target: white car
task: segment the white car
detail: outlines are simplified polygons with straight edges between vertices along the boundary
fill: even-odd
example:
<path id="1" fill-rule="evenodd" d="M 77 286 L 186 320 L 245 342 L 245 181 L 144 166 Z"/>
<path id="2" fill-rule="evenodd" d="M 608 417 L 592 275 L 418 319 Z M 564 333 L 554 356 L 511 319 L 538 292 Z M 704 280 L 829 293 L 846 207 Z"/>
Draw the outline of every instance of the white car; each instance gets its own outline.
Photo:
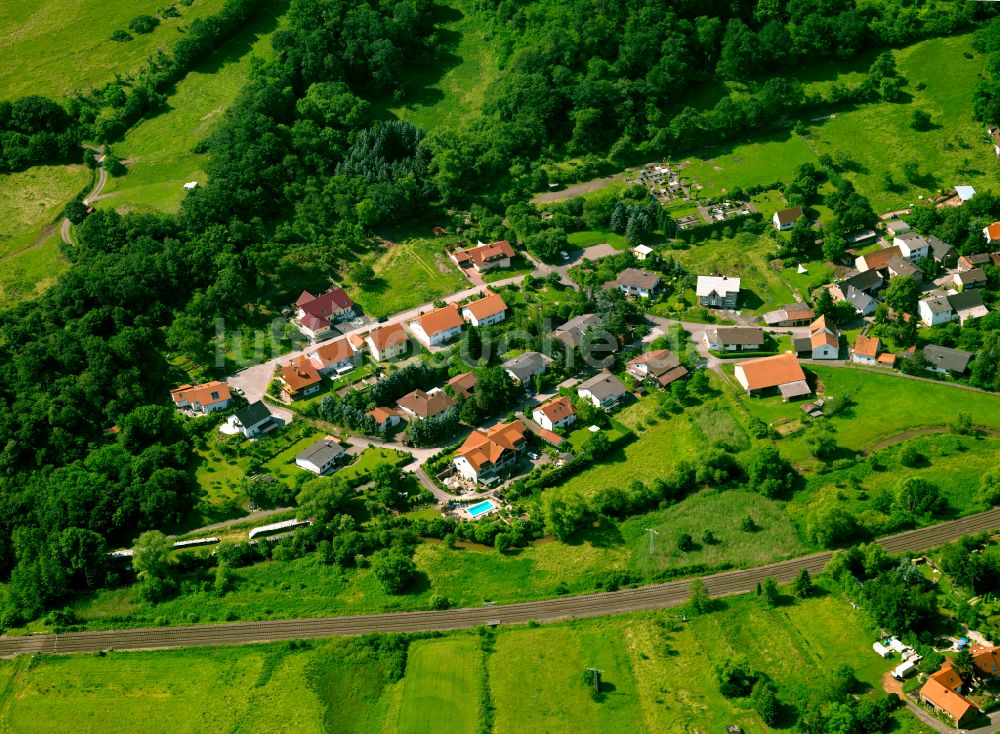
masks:
<path id="1" fill-rule="evenodd" d="M 541 457 L 537 453 L 529 451 L 527 454 L 531 460 L 537 460 Z"/>
<path id="2" fill-rule="evenodd" d="M 561 258 L 565 261 L 569 261 L 569 254 L 565 251 L 561 251 L 560 254 Z"/>

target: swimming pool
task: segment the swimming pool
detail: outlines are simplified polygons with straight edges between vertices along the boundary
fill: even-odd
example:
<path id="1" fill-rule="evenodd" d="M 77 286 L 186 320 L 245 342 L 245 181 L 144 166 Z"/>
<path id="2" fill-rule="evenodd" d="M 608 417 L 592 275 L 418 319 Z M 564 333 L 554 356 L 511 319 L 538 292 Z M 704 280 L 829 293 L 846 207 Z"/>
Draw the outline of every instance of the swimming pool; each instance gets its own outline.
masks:
<path id="1" fill-rule="evenodd" d="M 496 509 L 497 506 L 491 500 L 486 500 L 466 508 L 466 509 L 471 518 L 475 519 L 484 514 Z"/>

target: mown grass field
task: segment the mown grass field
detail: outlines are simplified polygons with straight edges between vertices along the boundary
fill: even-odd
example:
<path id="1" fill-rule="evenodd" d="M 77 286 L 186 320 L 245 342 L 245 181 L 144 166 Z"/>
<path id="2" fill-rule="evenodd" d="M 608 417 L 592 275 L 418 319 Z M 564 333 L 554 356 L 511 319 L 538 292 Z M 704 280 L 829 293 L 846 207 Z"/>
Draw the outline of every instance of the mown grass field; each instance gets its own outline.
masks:
<path id="1" fill-rule="evenodd" d="M 925 41 L 894 52 L 900 73 L 908 82 L 904 102 L 866 105 L 855 110 L 837 113 L 834 118 L 812 125 L 808 141 L 817 154 L 841 154 L 853 162 L 846 174 L 872 203 L 877 213 L 916 203 L 917 197 L 960 184 L 970 185 L 982 190 L 995 186 L 995 156 L 982 127 L 972 116 L 971 92 L 984 68 L 984 57 L 971 51 L 971 34 Z M 914 109 L 931 113 L 933 129 L 921 132 L 911 128 L 910 123 Z M 917 161 L 925 180 L 916 184 L 907 182 L 900 169 L 905 161 Z M 882 182 L 885 170 L 891 171 L 897 190 L 887 190 Z"/>
<path id="2" fill-rule="evenodd" d="M 417 641 L 410 646 L 397 726 L 395 730 L 401 734 L 476 734 L 479 715 L 479 684 L 482 655 L 474 638 L 462 636 L 442 639 Z"/>
<path id="3" fill-rule="evenodd" d="M 372 262 L 376 277 L 376 282 L 362 289 L 348 280 L 344 283 L 352 299 L 362 307 L 367 315 L 378 317 L 385 316 L 424 304 L 470 286 L 469 282 L 446 256 L 441 241 L 432 239 L 416 239 L 393 244 L 387 249 L 379 252 Z"/>
<path id="4" fill-rule="evenodd" d="M 108 39 L 115 29 L 125 29 L 132 18 L 140 14 L 154 14 L 165 5 L 158 0 L 131 0 L 127 2 L 102 2 L 95 0 L 5 0 L 0 6 L 0 53 L 4 60 L 4 72 L 0 77 L 0 99 L 12 99 L 34 93 L 56 98 L 113 80 L 116 74 L 126 75 L 139 69 L 146 58 L 160 49 L 168 51 L 194 19 L 212 15 L 222 7 L 224 0 L 195 0 L 191 6 L 175 5 L 181 14 L 180 18 L 162 19 L 160 24 L 151 34 L 137 35 L 129 42 L 115 42 Z"/>
<path id="5" fill-rule="evenodd" d="M 83 165 L 35 167 L 19 173 L 0 175 L 0 209 L 5 213 L 0 222 L 0 305 L 9 305 L 39 295 L 68 266 L 59 251 L 58 215 L 66 203 L 86 187 L 91 179 L 91 172 Z"/>
<path id="6" fill-rule="evenodd" d="M 194 180 L 204 185 L 207 179 L 203 169 L 207 155 L 193 153 L 194 146 L 206 137 L 246 84 L 254 57 L 267 58 L 271 55 L 270 36 L 280 25 L 280 17 L 288 3 L 283 0 L 264 9 L 256 20 L 247 26 L 241 33 L 219 49 L 211 59 L 193 70 L 177 84 L 165 110 L 133 127 L 113 149 L 118 156 L 130 161 L 127 176 L 111 180 L 103 193 L 110 195 L 98 205 L 125 210 L 176 212 L 186 193 L 182 184 Z"/>
<path id="7" fill-rule="evenodd" d="M 484 28 L 477 23 L 467 0 L 457 0 L 442 9 L 438 34 L 445 43 L 437 52 L 434 61 L 426 67 L 430 70 L 419 75 L 414 74 L 404 81 L 411 94 L 400 104 L 389 109 L 396 116 L 428 131 L 461 127 L 479 116 L 486 89 L 499 75 L 498 64 L 484 35 Z"/>
<path id="8" fill-rule="evenodd" d="M 399 465 L 410 463 L 410 455 L 402 451 L 377 447 L 372 447 L 364 450 L 353 463 L 337 472 L 337 476 L 350 482 L 368 476 L 378 467 L 382 465 Z"/>

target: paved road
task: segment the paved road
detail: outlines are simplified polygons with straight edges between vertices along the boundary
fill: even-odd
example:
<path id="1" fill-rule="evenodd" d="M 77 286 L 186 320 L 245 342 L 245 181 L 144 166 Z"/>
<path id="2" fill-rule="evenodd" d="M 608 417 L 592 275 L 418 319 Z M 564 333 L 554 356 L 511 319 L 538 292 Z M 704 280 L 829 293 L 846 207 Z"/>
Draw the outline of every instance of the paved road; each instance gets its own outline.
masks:
<path id="1" fill-rule="evenodd" d="M 531 621 L 550 622 L 675 607 L 688 600 L 690 579 L 618 591 L 497 606 L 487 606 L 439 611 L 395 612 L 382 614 L 192 626 L 0 637 L 0 657 L 11 657 L 19 654 L 91 652 L 104 649 L 155 649 L 267 642 L 284 640 L 358 635 L 373 632 L 390 633 L 464 629 L 490 623 L 517 624 Z M 766 578 L 774 578 L 779 584 L 788 584 L 803 567 L 815 574 L 820 572 L 832 556 L 832 552 L 824 552 L 751 569 L 725 572 L 701 577 L 712 596 L 723 596 L 750 592 Z M 883 538 L 878 542 L 891 553 L 923 551 L 967 534 L 1000 528 L 1000 507 L 977 515 Z"/>

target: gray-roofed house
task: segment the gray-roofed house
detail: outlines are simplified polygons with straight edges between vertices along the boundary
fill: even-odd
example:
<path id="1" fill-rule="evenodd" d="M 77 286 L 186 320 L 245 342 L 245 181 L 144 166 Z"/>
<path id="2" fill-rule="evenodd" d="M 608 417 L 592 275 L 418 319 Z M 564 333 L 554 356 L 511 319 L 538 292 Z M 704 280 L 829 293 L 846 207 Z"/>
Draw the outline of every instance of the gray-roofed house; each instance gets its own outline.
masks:
<path id="1" fill-rule="evenodd" d="M 812 341 L 810 336 L 804 336 L 802 337 L 793 337 L 792 341 L 793 351 L 800 356 L 811 357 L 812 351 Z"/>
<path id="2" fill-rule="evenodd" d="M 804 325 L 808 325 L 814 319 L 814 312 L 812 308 L 802 301 L 797 303 L 789 304 L 782 308 L 765 313 L 762 318 L 766 325 L 776 327 L 790 327 Z"/>
<path id="3" fill-rule="evenodd" d="M 894 257 L 888 261 L 888 268 L 889 274 L 893 277 L 908 277 L 919 283 L 923 281 L 923 272 L 911 260 L 904 257 Z"/>
<path id="4" fill-rule="evenodd" d="M 987 285 L 987 278 L 985 272 L 980 268 L 976 268 L 969 270 L 956 272 L 953 277 L 954 284 L 961 290 L 971 288 L 978 288 Z"/>
<path id="5" fill-rule="evenodd" d="M 802 207 L 797 206 L 792 208 L 776 211 L 772 217 L 772 223 L 775 229 L 782 231 L 786 231 L 792 229 L 796 221 L 804 215 Z"/>
<path id="6" fill-rule="evenodd" d="M 951 373 L 960 374 L 965 372 L 974 355 L 968 352 L 935 345 L 926 345 L 923 350 L 923 355 L 927 362 L 927 370 L 945 374 Z"/>
<path id="7" fill-rule="evenodd" d="M 228 418 L 227 424 L 234 433 L 238 432 L 249 438 L 253 438 L 260 434 L 269 430 L 272 425 L 273 416 L 263 402 L 259 400 L 246 406 Z"/>
<path id="8" fill-rule="evenodd" d="M 958 254 L 954 247 L 947 243 L 932 235 L 926 237 L 930 250 L 931 257 L 946 268 L 953 268 L 957 262 Z"/>
<path id="9" fill-rule="evenodd" d="M 951 304 L 947 295 L 939 292 L 937 294 L 921 299 L 918 304 L 918 311 L 920 319 L 926 326 L 934 326 L 951 322 L 955 317 L 955 312 Z"/>
<path id="10" fill-rule="evenodd" d="M 894 237 L 910 231 L 909 225 L 904 221 L 900 219 L 889 220 L 885 225 L 887 232 Z"/>
<path id="11" fill-rule="evenodd" d="M 982 300 L 981 293 L 979 289 L 967 289 L 959 293 L 947 296 L 950 304 L 961 324 L 965 324 L 969 319 L 979 318 L 988 314 L 989 312 Z"/>
<path id="12" fill-rule="evenodd" d="M 325 474 L 334 468 L 345 452 L 342 446 L 330 437 L 328 437 L 316 442 L 298 454 L 295 460 L 297 466 L 307 471 L 320 475 Z"/>
<path id="13" fill-rule="evenodd" d="M 855 272 L 837 283 L 846 293 L 846 288 L 852 287 L 870 294 L 882 288 L 884 284 L 884 277 L 876 270 L 868 270 L 861 272 Z"/>
<path id="14" fill-rule="evenodd" d="M 704 341 L 708 349 L 719 351 L 759 351 L 763 346 L 765 338 L 763 330 L 757 327 L 710 327 L 705 330 Z"/>
<path id="15" fill-rule="evenodd" d="M 539 352 L 529 351 L 504 362 L 502 366 L 512 380 L 521 385 L 528 385 L 532 377 L 537 374 L 543 374 L 546 370 L 547 364 L 552 360 Z"/>
<path id="16" fill-rule="evenodd" d="M 610 409 L 619 403 L 628 393 L 628 389 L 619 379 L 609 372 L 603 371 L 593 377 L 579 384 L 577 389 L 579 397 L 589 400 L 595 407 Z"/>
<path id="17" fill-rule="evenodd" d="M 916 262 L 930 255 L 930 247 L 926 238 L 922 235 L 915 232 L 908 232 L 894 237 L 893 244 L 899 247 L 902 255 L 912 262 Z"/>
<path id="18" fill-rule="evenodd" d="M 627 268 L 620 273 L 617 279 L 613 283 L 615 287 L 627 295 L 637 296 L 643 298 L 650 298 L 659 286 L 660 282 L 660 275 L 635 268 Z"/>
<path id="19" fill-rule="evenodd" d="M 588 331 L 604 328 L 600 318 L 594 314 L 583 314 L 569 320 L 553 332 L 553 337 L 570 349 L 580 347 L 583 341 L 584 334 Z"/>
<path id="20" fill-rule="evenodd" d="M 868 316 L 875 312 L 877 305 L 877 301 L 865 292 L 850 285 L 844 295 L 844 300 L 851 304 L 858 312 L 862 316 Z"/>

